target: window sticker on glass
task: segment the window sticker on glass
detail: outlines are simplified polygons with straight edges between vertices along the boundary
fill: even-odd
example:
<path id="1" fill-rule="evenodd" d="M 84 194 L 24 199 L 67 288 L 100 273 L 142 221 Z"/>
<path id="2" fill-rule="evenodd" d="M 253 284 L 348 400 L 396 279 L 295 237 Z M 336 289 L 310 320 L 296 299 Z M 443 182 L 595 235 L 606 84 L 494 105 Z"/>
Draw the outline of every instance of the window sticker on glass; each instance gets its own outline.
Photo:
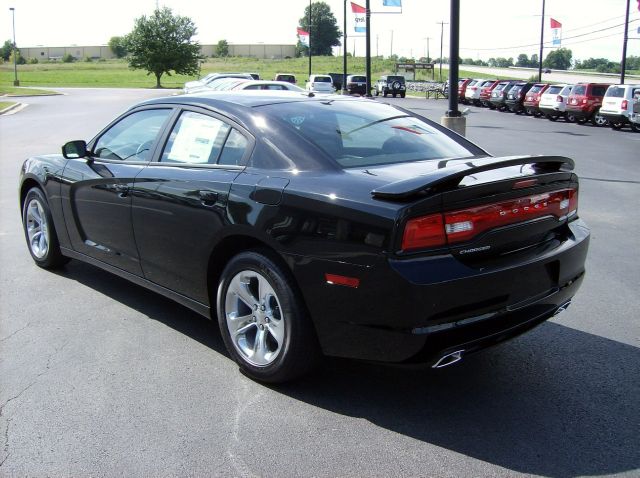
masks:
<path id="1" fill-rule="evenodd" d="M 228 128 L 224 123 L 216 119 L 203 115 L 189 112 L 184 114 L 180 119 L 175 131 L 172 135 L 172 144 L 170 144 L 168 152 L 165 157 L 167 161 L 197 164 L 203 164 L 212 162 L 216 160 L 220 147 L 217 139 L 221 133 L 225 135 Z M 211 158 L 213 152 L 216 156 Z M 217 148 L 214 153 L 214 146 Z"/>

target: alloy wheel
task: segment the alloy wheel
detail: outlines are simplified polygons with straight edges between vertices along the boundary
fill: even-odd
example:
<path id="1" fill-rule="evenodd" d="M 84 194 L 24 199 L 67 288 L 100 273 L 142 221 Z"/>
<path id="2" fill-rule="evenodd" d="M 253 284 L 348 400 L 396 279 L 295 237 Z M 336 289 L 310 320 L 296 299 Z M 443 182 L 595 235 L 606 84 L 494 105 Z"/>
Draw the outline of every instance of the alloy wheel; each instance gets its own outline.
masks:
<path id="1" fill-rule="evenodd" d="M 26 214 L 26 224 L 29 246 L 33 255 L 38 259 L 43 259 L 47 254 L 49 250 L 49 231 L 46 214 L 42 205 L 37 199 L 32 199 L 28 204 Z"/>

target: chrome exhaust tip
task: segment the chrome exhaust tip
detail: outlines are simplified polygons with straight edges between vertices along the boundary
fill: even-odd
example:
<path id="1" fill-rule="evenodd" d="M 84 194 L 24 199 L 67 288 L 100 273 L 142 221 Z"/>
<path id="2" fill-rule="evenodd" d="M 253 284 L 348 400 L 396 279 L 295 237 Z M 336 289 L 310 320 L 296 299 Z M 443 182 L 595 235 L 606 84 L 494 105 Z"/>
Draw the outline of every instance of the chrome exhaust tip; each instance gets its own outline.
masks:
<path id="1" fill-rule="evenodd" d="M 464 349 L 463 349 L 443 355 L 432 367 L 436 369 L 445 367 L 456 363 L 462 360 L 462 356 Z"/>
<path id="2" fill-rule="evenodd" d="M 558 315 L 562 312 L 566 310 L 569 306 L 571 304 L 571 300 L 569 300 L 561 305 L 557 308 L 553 315 L 554 317 Z"/>

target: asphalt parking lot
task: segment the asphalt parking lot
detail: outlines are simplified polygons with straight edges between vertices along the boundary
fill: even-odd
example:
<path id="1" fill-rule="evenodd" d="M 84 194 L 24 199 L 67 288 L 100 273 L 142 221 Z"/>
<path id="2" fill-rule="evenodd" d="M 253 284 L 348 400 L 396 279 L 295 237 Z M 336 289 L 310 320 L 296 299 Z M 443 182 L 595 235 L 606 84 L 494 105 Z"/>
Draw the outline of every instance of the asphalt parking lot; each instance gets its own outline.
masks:
<path id="1" fill-rule="evenodd" d="M 0 476 L 346 476 L 574 476 L 609 475 L 638 476 L 640 472 L 640 269 L 640 134 L 546 120 L 470 107 L 466 135 L 495 155 L 554 154 L 574 157 L 581 179 L 579 212 L 593 230 L 586 280 L 569 310 L 528 334 L 439 372 L 329 359 L 317 374 L 287 386 L 265 387 L 242 376 L 227 355 L 215 325 L 175 303 L 76 260 L 54 274 L 33 265 L 24 242 L 17 197 L 19 165 L 28 156 L 59 151 L 61 144 L 71 139 L 88 139 L 127 106 L 163 92 L 135 90 L 69 90 L 64 96 L 28 98 L 29 106 L 16 114 L 0 117 Z M 447 108 L 446 100 L 387 99 L 437 121 Z"/>

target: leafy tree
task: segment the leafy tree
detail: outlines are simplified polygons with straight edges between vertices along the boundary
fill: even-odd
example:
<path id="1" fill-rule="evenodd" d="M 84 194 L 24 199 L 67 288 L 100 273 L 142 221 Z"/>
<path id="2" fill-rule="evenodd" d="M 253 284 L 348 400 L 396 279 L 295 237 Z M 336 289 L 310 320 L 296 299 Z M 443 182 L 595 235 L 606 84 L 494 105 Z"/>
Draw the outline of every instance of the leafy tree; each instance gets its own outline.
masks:
<path id="1" fill-rule="evenodd" d="M 191 40 L 197 30 L 191 18 L 174 15 L 171 9 L 165 6 L 161 9 L 156 9 L 151 17 L 143 16 L 136 19 L 133 31 L 126 36 L 125 46 L 129 53 L 128 60 L 131 68 L 147 70 L 148 74 L 154 74 L 157 82 L 156 87 L 161 88 L 160 78 L 164 73 L 170 76 L 172 71 L 178 74 L 194 75 L 198 73 L 201 56 L 199 43 Z"/>
<path id="2" fill-rule="evenodd" d="M 338 26 L 337 21 L 328 4 L 323 1 L 319 1 L 311 3 L 311 28 L 309 25 L 309 6 L 305 7 L 304 15 L 299 21 L 300 28 L 306 31 L 310 31 L 311 55 L 323 55 L 327 56 L 332 55 L 332 47 L 341 45 L 339 39 L 342 34 Z"/>
<path id="3" fill-rule="evenodd" d="M 516 62 L 515 66 L 522 67 L 529 67 L 530 65 L 530 61 L 527 54 L 519 54 Z"/>
<path id="4" fill-rule="evenodd" d="M 218 42 L 216 48 L 216 56 L 221 57 L 225 57 L 229 56 L 229 45 L 227 41 L 223 39 Z"/>
<path id="5" fill-rule="evenodd" d="M 530 66 L 533 67 L 538 67 L 539 65 L 539 59 L 538 54 L 532 54 L 530 60 Z"/>
<path id="6" fill-rule="evenodd" d="M 571 67 L 572 59 L 572 50 L 564 48 L 559 48 L 559 49 L 551 51 L 547 56 L 543 62 L 543 66 L 547 68 L 557 69 L 562 70 L 566 70 Z"/>
<path id="7" fill-rule="evenodd" d="M 108 45 L 113 53 L 115 54 L 117 58 L 122 58 L 126 56 L 127 52 L 125 41 L 125 37 L 115 36 L 110 38 Z"/>
<path id="8" fill-rule="evenodd" d="M 8 61 L 11 54 L 13 50 L 13 44 L 11 40 L 6 40 L 3 45 L 0 49 L 0 56 L 3 60 Z"/>

